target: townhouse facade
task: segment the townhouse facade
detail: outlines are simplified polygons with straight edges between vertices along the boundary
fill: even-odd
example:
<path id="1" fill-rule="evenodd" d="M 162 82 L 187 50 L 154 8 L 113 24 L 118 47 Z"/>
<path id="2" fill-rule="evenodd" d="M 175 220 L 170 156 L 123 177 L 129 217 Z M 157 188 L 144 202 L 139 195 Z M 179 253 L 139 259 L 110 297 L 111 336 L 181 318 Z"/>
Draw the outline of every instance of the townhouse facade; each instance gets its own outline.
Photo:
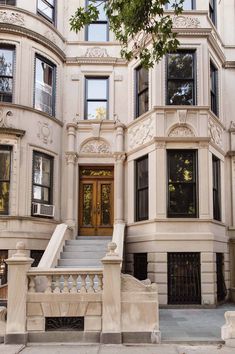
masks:
<path id="1" fill-rule="evenodd" d="M 74 236 L 111 236 L 114 223 L 125 223 L 125 271 L 142 280 L 147 278 L 158 284 L 159 300 L 160 305 L 196 305 L 213 306 L 235 295 L 235 121 L 233 115 L 234 105 L 235 59 L 235 0 L 224 1 L 185 0 L 183 14 L 175 18 L 169 4 L 165 10 L 172 18 L 181 45 L 176 53 L 170 53 L 151 69 L 144 69 L 137 59 L 127 62 L 120 57 L 120 46 L 109 29 L 107 19 L 102 9 L 102 1 L 98 1 L 100 8 L 99 19 L 76 34 L 70 31 L 69 20 L 78 7 L 87 5 L 83 0 L 32 0 L 0 1 L 0 257 L 0 278 L 3 285 L 7 280 L 7 268 L 5 260 L 15 252 L 16 241 L 23 240 L 30 255 L 37 265 L 57 224 L 64 222 L 73 230 Z"/>

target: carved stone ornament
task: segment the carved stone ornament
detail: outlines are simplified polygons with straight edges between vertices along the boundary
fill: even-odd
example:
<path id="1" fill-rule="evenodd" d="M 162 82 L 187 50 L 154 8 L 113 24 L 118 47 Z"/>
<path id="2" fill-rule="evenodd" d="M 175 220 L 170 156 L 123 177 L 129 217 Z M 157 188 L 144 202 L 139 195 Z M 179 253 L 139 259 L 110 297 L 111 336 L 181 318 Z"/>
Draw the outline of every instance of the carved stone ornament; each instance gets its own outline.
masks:
<path id="1" fill-rule="evenodd" d="M 98 58 L 109 57 L 109 56 L 106 49 L 105 48 L 97 47 L 91 47 L 93 48 L 88 48 L 85 54 L 85 57 L 94 58 Z"/>
<path id="2" fill-rule="evenodd" d="M 170 131 L 170 132 L 168 136 L 171 137 L 191 137 L 195 136 L 192 130 L 186 126 L 178 126 L 174 128 Z"/>
<path id="3" fill-rule="evenodd" d="M 13 115 L 12 111 L 6 111 L 2 108 L 0 108 L 0 127 L 3 128 L 14 128 L 14 127 L 10 122 L 10 117 L 14 116 Z"/>
<path id="4" fill-rule="evenodd" d="M 187 116 L 187 110 L 177 110 L 177 115 L 179 123 L 180 124 L 186 124 Z"/>
<path id="5" fill-rule="evenodd" d="M 124 292 L 157 292 L 157 288 L 156 284 L 146 284 L 138 280 L 132 276 L 127 274 L 121 274 L 121 291 Z"/>
<path id="6" fill-rule="evenodd" d="M 119 162 L 123 163 L 124 162 L 126 158 L 126 154 L 122 152 L 118 152 L 114 153 L 115 161 L 117 162 Z"/>
<path id="7" fill-rule="evenodd" d="M 235 129 L 235 121 L 231 121 L 230 125 L 230 129 Z"/>
<path id="8" fill-rule="evenodd" d="M 0 11 L 0 22 L 8 23 L 18 25 L 23 26 L 25 25 L 25 21 L 23 15 L 19 14 L 14 12 Z"/>
<path id="9" fill-rule="evenodd" d="M 40 140 L 45 144 L 51 144 L 53 141 L 53 131 L 51 126 L 47 123 L 38 122 L 38 133 L 37 135 Z"/>
<path id="10" fill-rule="evenodd" d="M 222 147 L 222 135 L 223 131 L 221 127 L 214 123 L 212 119 L 210 119 L 208 123 L 209 136 L 210 136 L 213 142 L 220 147 Z"/>
<path id="11" fill-rule="evenodd" d="M 81 153 L 82 153 L 107 154 L 111 152 L 110 146 L 105 142 L 103 140 L 93 139 L 94 140 L 90 140 L 83 145 L 81 149 Z"/>
<path id="12" fill-rule="evenodd" d="M 201 27 L 200 24 L 200 22 L 198 18 L 187 16 L 176 16 L 172 18 L 173 26 L 173 27 L 178 28 L 197 28 Z"/>
<path id="13" fill-rule="evenodd" d="M 67 164 L 74 164 L 74 165 L 76 164 L 78 160 L 78 156 L 77 153 L 73 152 L 66 152 L 65 155 L 66 160 Z"/>
<path id="14" fill-rule="evenodd" d="M 56 44 L 56 38 L 54 34 L 50 31 L 46 31 L 44 34 L 45 37 L 52 42 Z"/>
<path id="15" fill-rule="evenodd" d="M 151 117 L 135 126 L 129 130 L 129 146 L 132 150 L 133 149 L 146 143 L 152 140 L 154 136 L 154 127 L 152 118 Z"/>

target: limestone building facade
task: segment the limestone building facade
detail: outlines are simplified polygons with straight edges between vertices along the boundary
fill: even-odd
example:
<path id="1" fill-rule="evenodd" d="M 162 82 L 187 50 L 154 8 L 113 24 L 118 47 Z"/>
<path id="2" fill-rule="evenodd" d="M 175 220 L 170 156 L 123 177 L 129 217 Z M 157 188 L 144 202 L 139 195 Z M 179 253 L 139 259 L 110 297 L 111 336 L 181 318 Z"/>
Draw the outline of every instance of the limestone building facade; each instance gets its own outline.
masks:
<path id="1" fill-rule="evenodd" d="M 1 282 L 5 282 L 6 267 L 3 260 L 14 253 L 17 240 L 23 240 L 31 257 L 39 259 L 58 223 L 65 222 L 73 229 L 74 235 L 93 236 L 112 235 L 113 223 L 125 223 L 125 271 L 141 279 L 148 277 L 158 284 L 160 305 L 183 304 L 214 305 L 232 296 L 235 285 L 235 127 L 234 111 L 235 57 L 235 0 L 186 0 L 183 14 L 172 19 L 181 44 L 178 52 L 169 54 L 151 69 L 146 71 L 136 59 L 128 63 L 120 57 L 120 46 L 108 28 L 108 22 L 101 10 L 99 20 L 78 33 L 70 31 L 69 20 L 78 6 L 85 6 L 85 0 L 6 0 L 0 2 L 0 230 Z M 169 5 L 165 12 L 173 15 Z"/>

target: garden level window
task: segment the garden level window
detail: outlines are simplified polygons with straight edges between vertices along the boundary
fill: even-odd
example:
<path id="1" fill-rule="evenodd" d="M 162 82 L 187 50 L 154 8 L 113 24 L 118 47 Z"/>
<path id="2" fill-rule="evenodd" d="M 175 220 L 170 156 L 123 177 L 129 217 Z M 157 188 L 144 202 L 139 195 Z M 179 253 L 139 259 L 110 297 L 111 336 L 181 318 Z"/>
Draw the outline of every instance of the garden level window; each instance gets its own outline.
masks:
<path id="1" fill-rule="evenodd" d="M 86 77 L 85 82 L 86 97 L 85 110 L 85 119 L 89 120 L 96 119 L 102 120 L 104 119 L 108 119 L 108 82 L 109 82 L 107 77 Z"/>
<path id="2" fill-rule="evenodd" d="M 99 15 L 97 20 L 92 22 L 90 25 L 86 26 L 85 36 L 87 41 L 104 42 L 108 41 L 109 39 L 109 31 L 108 22 L 104 9 L 104 1 L 93 1 L 87 1 L 87 5 L 92 4 L 90 5 L 96 6 L 99 12 Z"/>
<path id="3" fill-rule="evenodd" d="M 34 151 L 33 154 L 33 202 L 45 204 L 52 204 L 52 199 L 53 179 L 53 157 L 47 155 L 39 152 Z"/>
<path id="4" fill-rule="evenodd" d="M 168 170 L 168 217 L 197 217 L 197 154 L 195 150 L 167 150 Z"/>
<path id="5" fill-rule="evenodd" d="M 137 160 L 136 161 L 135 171 L 136 179 L 136 189 L 135 193 L 136 197 L 136 221 L 147 220 L 149 216 L 148 217 L 149 210 L 148 206 L 149 200 L 149 187 L 148 166 L 148 156 L 144 156 Z"/>
<path id="6" fill-rule="evenodd" d="M 34 108 L 44 112 L 50 115 L 55 115 L 55 75 L 56 67 L 50 62 L 40 56 L 36 56 L 35 67 L 35 87 Z"/>
<path id="7" fill-rule="evenodd" d="M 209 16 L 214 25 L 216 25 L 216 0 L 209 0 Z"/>
<path id="8" fill-rule="evenodd" d="M 167 105 L 194 105 L 196 100 L 195 99 L 195 52 L 190 51 L 179 51 L 176 53 L 172 53 L 167 55 Z"/>
<path id="9" fill-rule="evenodd" d="M 148 70 L 142 67 L 138 67 L 135 72 L 136 74 L 136 118 L 148 111 L 149 101 L 149 85 L 148 81 L 149 77 Z"/>
<path id="10" fill-rule="evenodd" d="M 212 158 L 213 178 L 213 218 L 216 220 L 221 221 L 221 187 L 220 168 L 220 161 L 217 157 L 213 155 Z"/>
<path id="11" fill-rule="evenodd" d="M 195 5 L 195 0 L 184 0 L 183 6 L 183 10 L 192 10 L 196 8 Z M 166 4 L 166 9 L 173 10 L 173 5 L 176 4 L 176 0 L 170 0 L 168 4 Z"/>
<path id="12" fill-rule="evenodd" d="M 216 115 L 218 115 L 218 71 L 216 67 L 211 63 L 210 64 L 210 92 L 211 104 L 211 108 L 212 112 Z"/>
<path id="13" fill-rule="evenodd" d="M 13 90 L 13 83 L 14 63 L 14 47 L 8 46 L 0 46 L 0 102 L 12 102 Z"/>
<path id="14" fill-rule="evenodd" d="M 0 215 L 8 215 L 9 213 L 9 202 L 10 184 L 11 164 L 11 147 L 2 145 L 0 147 Z"/>
<path id="15" fill-rule="evenodd" d="M 53 23 L 55 22 L 55 0 L 38 0 L 37 5 L 37 10 L 38 14 L 39 14 L 48 20 Z"/>

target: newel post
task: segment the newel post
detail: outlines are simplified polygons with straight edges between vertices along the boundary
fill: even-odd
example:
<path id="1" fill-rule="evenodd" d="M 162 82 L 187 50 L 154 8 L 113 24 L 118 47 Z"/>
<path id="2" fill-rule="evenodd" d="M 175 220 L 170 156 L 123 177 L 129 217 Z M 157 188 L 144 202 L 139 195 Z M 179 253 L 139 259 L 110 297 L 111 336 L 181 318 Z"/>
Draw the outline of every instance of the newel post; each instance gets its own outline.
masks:
<path id="1" fill-rule="evenodd" d="M 103 305 L 102 322 L 102 326 L 101 343 L 107 343 L 118 344 L 122 343 L 121 326 L 121 269 L 120 265 L 123 259 L 114 251 L 118 247 L 113 241 L 108 244 L 108 252 L 102 260 L 103 266 L 103 292 L 102 297 Z"/>
<path id="2" fill-rule="evenodd" d="M 5 343 L 16 344 L 24 344 L 27 342 L 26 321 L 26 306 L 28 286 L 27 273 L 33 262 L 33 259 L 28 257 L 25 251 L 25 242 L 18 242 L 16 246 L 17 252 L 10 258 L 5 261 L 8 265 L 8 295 L 7 318 L 7 323 L 6 330 Z"/>

